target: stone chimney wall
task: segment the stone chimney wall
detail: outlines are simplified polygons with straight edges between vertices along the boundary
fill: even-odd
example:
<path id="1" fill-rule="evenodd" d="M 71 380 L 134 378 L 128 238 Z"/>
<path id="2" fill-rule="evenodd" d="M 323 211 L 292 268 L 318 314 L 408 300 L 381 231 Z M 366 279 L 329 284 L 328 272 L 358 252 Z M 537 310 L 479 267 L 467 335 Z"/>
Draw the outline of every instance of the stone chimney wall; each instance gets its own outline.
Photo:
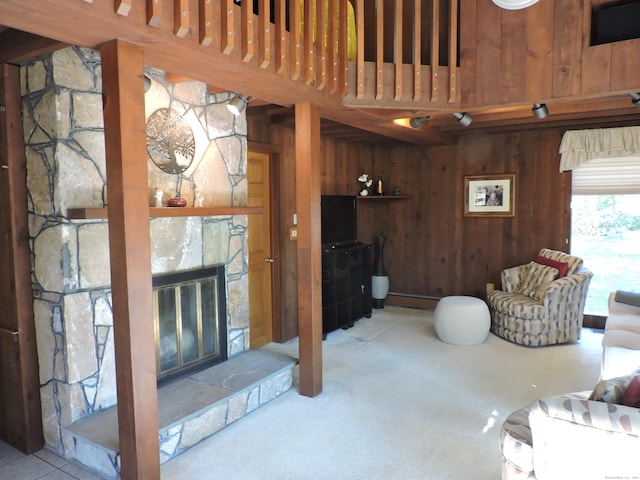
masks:
<path id="1" fill-rule="evenodd" d="M 101 89 L 101 66 L 99 52 L 79 47 L 70 47 L 22 65 L 23 124 L 26 150 L 30 248 L 44 428 L 46 443 L 62 454 L 69 439 L 63 429 L 75 421 L 116 404 L 116 387 L 107 220 L 71 220 L 66 216 L 69 208 L 104 207 L 108 205 Z M 151 80 L 151 87 L 145 94 L 146 118 L 159 108 L 171 108 L 185 120 L 193 133 L 195 144 L 193 164 L 180 175 L 163 173 L 148 157 L 149 185 L 149 205 L 154 206 L 156 189 L 161 189 L 164 203 L 175 194 L 179 180 L 182 195 L 191 207 L 199 200 L 204 205 L 247 205 L 246 159 L 246 120 L 244 116 L 234 117 L 225 107 L 232 94 L 209 94 L 205 84 L 194 81 L 173 84 L 165 80 L 163 73 L 149 68 L 145 73 Z M 226 268 L 228 345 L 229 357 L 249 349 L 247 216 L 151 218 L 152 274 L 167 273 L 223 264 Z"/>

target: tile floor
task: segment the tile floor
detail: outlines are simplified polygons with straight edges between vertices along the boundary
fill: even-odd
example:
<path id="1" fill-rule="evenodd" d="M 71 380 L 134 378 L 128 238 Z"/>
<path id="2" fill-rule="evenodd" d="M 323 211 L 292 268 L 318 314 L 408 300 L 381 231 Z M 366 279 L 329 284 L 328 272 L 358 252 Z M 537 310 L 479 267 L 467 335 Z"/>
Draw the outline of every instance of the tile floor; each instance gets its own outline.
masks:
<path id="1" fill-rule="evenodd" d="M 13 480 L 100 480 L 103 478 L 78 465 L 56 455 L 45 449 L 39 451 L 31 455 L 27 455 L 0 440 L 0 479 Z"/>

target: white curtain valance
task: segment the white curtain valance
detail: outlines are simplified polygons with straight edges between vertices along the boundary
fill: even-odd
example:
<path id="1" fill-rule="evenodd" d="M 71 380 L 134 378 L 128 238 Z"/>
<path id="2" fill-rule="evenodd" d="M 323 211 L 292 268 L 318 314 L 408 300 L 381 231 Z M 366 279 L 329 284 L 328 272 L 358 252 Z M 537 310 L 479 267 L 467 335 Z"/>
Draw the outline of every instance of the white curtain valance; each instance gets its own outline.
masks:
<path id="1" fill-rule="evenodd" d="M 561 155 L 560 172 L 572 170 L 593 158 L 622 157 L 632 155 L 636 156 L 640 155 L 640 127 L 627 127 L 583 130 L 568 131 L 564 134 L 559 151 Z"/>

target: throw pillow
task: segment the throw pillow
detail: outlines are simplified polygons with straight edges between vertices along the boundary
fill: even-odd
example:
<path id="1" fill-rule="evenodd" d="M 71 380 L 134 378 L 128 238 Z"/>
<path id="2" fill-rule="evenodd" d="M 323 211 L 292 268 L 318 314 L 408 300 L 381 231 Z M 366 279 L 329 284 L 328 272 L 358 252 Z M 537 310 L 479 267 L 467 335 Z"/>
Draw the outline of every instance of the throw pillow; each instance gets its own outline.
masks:
<path id="1" fill-rule="evenodd" d="M 536 260 L 536 263 L 552 267 L 558 269 L 558 278 L 566 277 L 569 265 L 567 262 L 563 262 L 555 260 L 539 255 Z"/>
<path id="2" fill-rule="evenodd" d="M 630 380 L 629 376 L 623 376 L 599 381 L 590 395 L 589 400 L 599 401 L 609 403 L 620 404 L 623 398 L 627 386 Z"/>
<path id="3" fill-rule="evenodd" d="M 628 406 L 633 407 L 640 408 L 640 375 L 633 378 L 627 387 L 624 393 L 622 400 L 622 404 Z"/>
<path id="4" fill-rule="evenodd" d="M 547 285 L 557 278 L 558 274 L 558 269 L 544 265 L 539 264 L 535 262 L 530 262 L 525 275 L 519 288 L 519 293 L 525 296 L 527 296 L 536 300 L 540 300 L 544 294 Z"/>
<path id="5" fill-rule="evenodd" d="M 617 302 L 640 307 L 640 293 L 625 291 L 617 290 L 615 296 L 615 301 Z"/>

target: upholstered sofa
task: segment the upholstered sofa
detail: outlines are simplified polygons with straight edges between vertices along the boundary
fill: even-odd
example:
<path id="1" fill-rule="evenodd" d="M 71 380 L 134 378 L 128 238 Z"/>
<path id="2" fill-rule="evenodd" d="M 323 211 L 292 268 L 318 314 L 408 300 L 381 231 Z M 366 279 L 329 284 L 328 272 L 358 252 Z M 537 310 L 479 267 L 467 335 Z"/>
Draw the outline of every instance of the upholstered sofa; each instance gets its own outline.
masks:
<path id="1" fill-rule="evenodd" d="M 503 270 L 501 274 L 502 290 L 493 290 L 487 294 L 487 301 L 491 315 L 491 332 L 505 339 L 526 346 L 539 346 L 571 342 L 580 340 L 586 296 L 593 273 L 583 266 L 583 259 L 559 251 L 548 249 L 542 249 L 535 261 Z"/>
<path id="2" fill-rule="evenodd" d="M 602 344 L 603 348 L 602 357 L 602 367 L 601 378 L 605 379 L 626 374 L 633 370 L 640 365 L 640 293 L 623 291 L 619 290 L 611 293 L 608 300 L 608 316 L 606 321 Z"/>
<path id="3" fill-rule="evenodd" d="M 513 413 L 502 424 L 500 435 L 500 450 L 502 457 L 502 480 L 554 480 L 565 479 L 598 480 L 620 478 L 640 478 L 640 369 L 630 375 L 599 382 L 593 391 L 579 392 L 538 399 L 528 406 Z"/>

